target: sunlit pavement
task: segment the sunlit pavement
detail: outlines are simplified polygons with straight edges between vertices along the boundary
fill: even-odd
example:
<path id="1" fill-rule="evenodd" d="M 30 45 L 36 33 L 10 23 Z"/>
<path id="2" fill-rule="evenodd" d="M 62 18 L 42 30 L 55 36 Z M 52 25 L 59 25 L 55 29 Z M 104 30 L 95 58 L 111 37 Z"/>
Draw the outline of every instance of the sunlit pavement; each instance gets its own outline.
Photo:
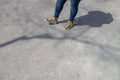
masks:
<path id="1" fill-rule="evenodd" d="M 79 6 L 79 11 L 76 17 L 75 22 L 75 26 L 70 30 L 64 30 L 64 23 L 68 20 L 69 16 L 70 3 L 67 1 L 61 14 L 59 20 L 59 24 L 55 25 L 49 25 L 43 21 L 44 19 L 53 15 L 54 11 L 55 1 L 57 0 L 0 0 L 0 80 L 120 80 L 120 23 L 120 0 L 82 0 Z"/>

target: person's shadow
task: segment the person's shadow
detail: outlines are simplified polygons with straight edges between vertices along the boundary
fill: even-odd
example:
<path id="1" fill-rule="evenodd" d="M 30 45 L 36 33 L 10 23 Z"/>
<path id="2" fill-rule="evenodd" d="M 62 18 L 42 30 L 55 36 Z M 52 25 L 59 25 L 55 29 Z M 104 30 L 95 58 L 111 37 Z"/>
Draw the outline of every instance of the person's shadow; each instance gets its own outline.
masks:
<path id="1" fill-rule="evenodd" d="M 90 11 L 87 15 L 81 16 L 76 18 L 74 22 L 74 25 L 77 26 L 87 25 L 91 27 L 100 27 L 104 24 L 110 24 L 113 20 L 113 18 L 111 14 L 109 13 L 107 13 L 99 11 Z M 69 20 L 65 20 L 63 21 L 58 22 L 61 23 L 68 21 Z"/>

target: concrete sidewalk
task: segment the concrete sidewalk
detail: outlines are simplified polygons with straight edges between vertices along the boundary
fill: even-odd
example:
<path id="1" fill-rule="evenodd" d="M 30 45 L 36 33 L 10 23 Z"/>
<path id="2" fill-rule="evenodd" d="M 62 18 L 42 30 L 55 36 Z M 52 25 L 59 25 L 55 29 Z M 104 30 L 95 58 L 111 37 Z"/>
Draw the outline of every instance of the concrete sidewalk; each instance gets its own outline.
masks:
<path id="1" fill-rule="evenodd" d="M 82 0 L 79 6 L 79 11 L 76 17 L 75 27 L 69 31 L 65 31 L 63 27 L 66 21 L 69 17 L 69 13 L 70 5 L 69 0 L 65 5 L 65 7 L 61 14 L 59 19 L 60 23 L 56 25 L 49 25 L 44 22 L 44 18 L 52 16 L 54 12 L 55 0 L 0 0 L 0 80 L 120 80 L 120 26 L 119 28 L 120 22 L 120 0 Z"/>

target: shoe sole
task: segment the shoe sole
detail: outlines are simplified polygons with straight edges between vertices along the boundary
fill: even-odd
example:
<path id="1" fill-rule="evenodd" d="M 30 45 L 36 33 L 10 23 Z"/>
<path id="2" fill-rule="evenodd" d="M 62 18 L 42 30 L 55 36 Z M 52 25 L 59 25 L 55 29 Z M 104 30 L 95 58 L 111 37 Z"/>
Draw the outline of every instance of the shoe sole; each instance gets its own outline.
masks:
<path id="1" fill-rule="evenodd" d="M 57 22 L 50 22 L 46 19 L 43 20 L 49 24 L 50 25 L 54 25 L 59 23 Z"/>
<path id="2" fill-rule="evenodd" d="M 70 27 L 66 27 L 68 28 L 64 27 L 66 31 L 67 30 L 71 30 L 73 27 L 74 26 Z"/>

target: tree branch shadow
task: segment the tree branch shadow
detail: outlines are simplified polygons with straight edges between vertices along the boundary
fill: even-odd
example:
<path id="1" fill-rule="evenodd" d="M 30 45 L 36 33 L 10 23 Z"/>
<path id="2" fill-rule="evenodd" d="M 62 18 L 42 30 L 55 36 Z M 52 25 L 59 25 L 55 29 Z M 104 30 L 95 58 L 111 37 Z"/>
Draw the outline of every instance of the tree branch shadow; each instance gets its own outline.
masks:
<path id="1" fill-rule="evenodd" d="M 86 39 L 80 38 L 82 39 L 77 39 L 77 37 L 71 37 L 73 38 L 65 36 L 63 37 L 55 37 L 47 33 L 43 35 L 38 35 L 30 37 L 25 36 L 25 35 L 12 40 L 4 43 L 2 44 L 0 44 L 0 48 L 3 47 L 4 47 L 18 41 L 26 40 L 35 39 L 35 38 L 38 39 L 47 39 L 60 40 L 58 41 L 69 39 L 67 40 L 72 40 L 76 41 L 90 45 L 95 46 L 102 48 L 107 48 L 113 50 L 111 49 L 118 51 L 120 51 L 120 48 L 116 48 L 109 45 L 104 45 L 90 41 Z M 83 33 L 84 33 L 84 32 L 83 31 Z"/>
<path id="2" fill-rule="evenodd" d="M 82 38 L 78 40 L 77 37 L 72 37 L 72 38 L 63 34 L 65 36 L 61 37 L 56 37 L 50 34 L 46 33 L 47 34 L 32 36 L 33 37 L 29 37 L 25 35 L 19 37 L 4 43 L 0 44 L 0 48 L 4 47 L 13 43 L 18 42 L 16 41 L 28 40 L 37 38 L 38 39 L 52 39 L 61 41 L 62 40 L 68 39 L 80 42 L 86 44 L 91 45 L 96 47 L 100 47 L 99 48 L 104 51 L 108 50 L 107 51 L 110 49 L 111 50 L 120 51 L 120 48 L 109 46 L 111 45 L 101 45 L 103 44 L 93 42 L 86 39 L 82 39 Z M 89 12 L 88 15 L 87 15 L 80 17 L 77 18 L 78 20 L 76 24 L 77 25 L 88 25 L 94 27 L 100 27 L 104 24 L 110 24 L 113 20 L 112 15 L 108 13 L 107 14 L 103 12 L 97 11 L 91 11 L 93 12 Z M 90 29 L 90 28 L 91 27 L 87 28 L 80 33 L 80 34 L 84 34 L 86 31 Z M 81 36 L 83 35 L 79 35 L 79 37 Z"/>
<path id="3" fill-rule="evenodd" d="M 46 34 L 33 36 L 31 37 L 25 36 L 25 35 L 12 40 L 4 43 L 2 44 L 0 44 L 0 48 L 1 48 L 14 43 L 20 41 L 28 40 L 35 39 L 46 39 L 57 40 L 61 42 L 64 40 L 67 40 L 65 39 L 70 40 L 77 41 L 77 42 L 85 44 L 90 45 L 94 47 L 96 47 L 103 51 L 105 53 L 97 54 L 99 55 L 98 59 L 99 58 L 98 60 L 102 60 L 101 59 L 105 61 L 112 60 L 117 64 L 120 64 L 119 59 L 120 61 L 120 56 L 116 55 L 118 54 L 112 54 L 115 52 L 116 53 L 120 51 L 120 48 L 118 47 L 114 47 L 110 45 L 106 45 L 99 43 L 88 40 L 85 38 L 76 39 L 78 38 L 76 37 L 71 37 L 67 36 L 61 37 L 55 37 L 47 33 Z M 108 55 L 108 57 L 104 56 L 102 55 Z M 112 51 L 114 52 L 111 52 Z"/>

